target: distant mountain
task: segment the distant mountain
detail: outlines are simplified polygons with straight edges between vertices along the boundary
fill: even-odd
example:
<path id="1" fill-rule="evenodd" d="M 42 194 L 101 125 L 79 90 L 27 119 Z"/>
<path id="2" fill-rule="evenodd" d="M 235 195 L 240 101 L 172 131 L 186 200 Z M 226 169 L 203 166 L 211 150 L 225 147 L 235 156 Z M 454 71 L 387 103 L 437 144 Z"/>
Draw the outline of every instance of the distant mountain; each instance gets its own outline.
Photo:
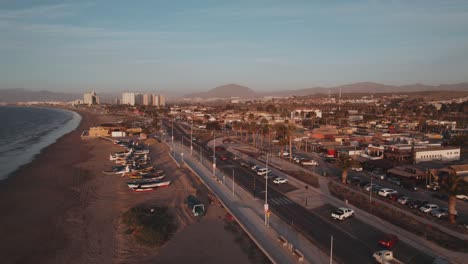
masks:
<path id="1" fill-rule="evenodd" d="M 251 89 L 247 87 L 235 84 L 229 84 L 227 85 L 220 86 L 206 92 L 196 93 L 190 94 L 183 97 L 190 97 L 188 98 L 198 97 L 206 99 L 211 98 L 229 98 L 234 97 L 247 98 L 251 98 L 258 97 L 258 94 Z"/>
<path id="2" fill-rule="evenodd" d="M 83 98 L 83 94 L 62 93 L 46 91 L 34 91 L 18 88 L 14 89 L 0 89 L 0 102 L 11 103 L 16 102 L 39 101 L 70 101 Z"/>
<path id="3" fill-rule="evenodd" d="M 326 94 L 330 91 L 332 93 L 337 93 L 341 90 L 342 93 L 395 93 L 408 92 L 431 91 L 468 91 L 468 83 L 450 84 L 444 84 L 435 86 L 431 85 L 418 84 L 397 86 L 368 82 L 363 82 L 359 83 L 349 84 L 327 88 L 319 87 L 296 90 L 289 90 L 270 92 L 262 92 L 261 96 L 293 96 L 291 95 L 302 96 L 320 93 Z"/>

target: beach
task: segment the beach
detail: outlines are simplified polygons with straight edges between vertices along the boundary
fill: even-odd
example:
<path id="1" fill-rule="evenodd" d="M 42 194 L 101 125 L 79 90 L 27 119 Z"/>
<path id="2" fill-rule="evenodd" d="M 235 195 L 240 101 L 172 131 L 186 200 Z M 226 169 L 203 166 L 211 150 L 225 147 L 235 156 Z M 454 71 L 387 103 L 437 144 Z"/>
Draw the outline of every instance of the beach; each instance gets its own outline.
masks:
<path id="1" fill-rule="evenodd" d="M 160 189 L 150 193 L 133 193 L 125 184 L 125 179 L 115 175 L 105 175 L 101 172 L 113 165 L 107 158 L 110 152 L 123 150 L 109 141 L 101 139 L 81 140 L 80 133 L 91 126 L 110 121 L 109 116 L 103 116 L 84 111 L 78 111 L 83 118 L 78 129 L 62 137 L 55 143 L 47 147 L 30 163 L 21 167 L 5 181 L 0 182 L 0 233 L 3 237 L 0 241 L 0 258 L 2 263 L 178 263 L 193 261 L 199 263 L 221 262 L 226 263 L 250 263 L 247 255 L 234 240 L 234 236 L 223 229 L 223 217 L 226 212 L 223 208 L 208 206 L 208 215 L 200 220 L 192 217 L 183 202 L 188 194 L 199 194 L 204 198 L 207 194 L 206 188 L 187 170 L 176 166 L 167 153 L 168 149 L 164 143 L 158 143 L 150 147 L 151 151 L 150 155 L 155 164 L 166 172 L 172 183 L 169 187 Z M 120 218 L 123 212 L 136 205 L 147 205 L 168 206 L 177 219 L 179 229 L 169 243 L 161 248 L 155 249 L 140 246 L 129 236 L 125 234 Z"/>

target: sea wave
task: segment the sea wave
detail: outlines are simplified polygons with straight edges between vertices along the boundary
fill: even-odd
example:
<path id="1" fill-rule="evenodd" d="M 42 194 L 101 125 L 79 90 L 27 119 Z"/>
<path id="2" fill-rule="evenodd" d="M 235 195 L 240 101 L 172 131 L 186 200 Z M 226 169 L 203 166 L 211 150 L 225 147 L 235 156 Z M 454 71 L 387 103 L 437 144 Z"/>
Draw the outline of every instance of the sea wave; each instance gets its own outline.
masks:
<path id="1" fill-rule="evenodd" d="M 41 152 L 41 150 L 57 141 L 62 136 L 76 129 L 80 123 L 82 118 L 78 113 L 72 111 L 60 109 L 53 109 L 58 111 L 62 111 L 68 115 L 64 120 L 56 120 L 49 126 L 44 126 L 40 129 L 35 130 L 35 132 L 14 142 L 11 142 L 2 146 L 0 153 L 0 180 L 6 178 L 20 166 L 31 162 L 35 156 Z"/>

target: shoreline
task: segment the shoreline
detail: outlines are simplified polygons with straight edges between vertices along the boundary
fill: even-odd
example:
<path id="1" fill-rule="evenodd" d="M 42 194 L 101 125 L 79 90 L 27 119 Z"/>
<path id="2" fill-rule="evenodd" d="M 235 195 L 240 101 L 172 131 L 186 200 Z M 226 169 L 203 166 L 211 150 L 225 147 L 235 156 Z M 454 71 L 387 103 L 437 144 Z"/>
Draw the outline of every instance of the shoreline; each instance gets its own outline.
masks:
<path id="1" fill-rule="evenodd" d="M 3 236 L 0 242 L 0 258 L 7 263 L 32 262 L 47 263 L 54 262 L 55 255 L 66 243 L 70 243 L 63 225 L 66 212 L 80 203 L 80 197 L 74 188 L 86 181 L 88 177 L 87 172 L 74 166 L 90 159 L 89 148 L 81 143 L 81 131 L 96 123 L 98 116 L 82 111 L 74 111 L 82 117 L 76 128 L 60 137 L 51 144 L 41 149 L 39 153 L 35 155 L 31 162 L 22 165 L 5 179 L 0 182 L 0 211 L 3 215 L 0 219 L 0 232 Z"/>
<path id="2" fill-rule="evenodd" d="M 69 112 L 71 113 L 72 117 L 59 127 L 53 128 L 36 143 L 26 150 L 26 152 L 34 152 L 30 155 L 19 156 L 18 158 L 21 159 L 20 163 L 13 169 L 4 174 L 0 174 L 0 186 L 9 178 L 14 176 L 18 170 L 27 165 L 31 163 L 39 156 L 43 153 L 45 149 L 56 143 L 63 137 L 71 133 L 79 128 L 82 122 L 83 116 L 79 113 L 71 109 L 65 108 L 61 108 L 42 106 L 32 106 L 32 108 L 40 108 L 51 109 Z M 31 107 L 29 106 L 23 106 L 26 107 Z"/>

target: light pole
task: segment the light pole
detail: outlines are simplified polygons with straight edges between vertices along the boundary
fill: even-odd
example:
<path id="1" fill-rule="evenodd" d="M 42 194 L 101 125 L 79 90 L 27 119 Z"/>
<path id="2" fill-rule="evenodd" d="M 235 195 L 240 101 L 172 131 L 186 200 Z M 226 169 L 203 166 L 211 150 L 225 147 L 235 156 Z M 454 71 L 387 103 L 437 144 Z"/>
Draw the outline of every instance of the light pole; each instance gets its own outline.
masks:
<path id="1" fill-rule="evenodd" d="M 184 162 L 184 154 L 182 151 L 181 156 L 181 162 L 182 160 L 181 164 L 185 163 Z"/>
<path id="2" fill-rule="evenodd" d="M 330 264 L 332 264 L 333 260 L 333 236 L 331 236 L 331 241 L 330 256 Z"/>
<path id="3" fill-rule="evenodd" d="M 234 180 L 235 178 L 234 177 L 235 173 L 234 175 L 234 170 L 232 167 L 232 193 L 234 197 L 235 195 L 235 191 L 234 187 L 235 189 L 235 184 Z"/>
<path id="4" fill-rule="evenodd" d="M 372 182 L 373 178 L 371 175 L 370 179 L 371 177 L 371 183 L 369 191 L 370 192 L 369 197 L 370 203 L 372 203 L 372 190 L 373 186 Z"/>
<path id="5" fill-rule="evenodd" d="M 215 172 L 216 166 L 216 158 L 215 154 L 216 144 L 215 131 L 213 130 L 214 141 L 213 142 L 213 178 L 217 177 L 216 176 Z"/>
<path id="6" fill-rule="evenodd" d="M 265 225 L 267 226 L 269 225 L 268 216 L 269 211 L 268 200 L 267 201 L 268 197 L 268 160 L 269 156 L 267 153 L 266 162 L 266 167 L 265 184 L 265 202 L 264 206 L 265 220 Z"/>
<path id="7" fill-rule="evenodd" d="M 172 133 L 171 134 L 172 143 L 173 153 L 174 159 L 175 157 L 175 153 L 174 138 L 174 119 L 173 117 L 171 124 Z"/>
<path id="8" fill-rule="evenodd" d="M 192 157 L 193 147 L 193 130 L 192 132 L 193 128 L 192 129 L 193 125 L 193 120 L 191 123 L 191 132 L 190 136 L 191 134 L 190 141 L 191 145 L 190 143 L 190 149 L 191 153 L 190 153 Z"/>

